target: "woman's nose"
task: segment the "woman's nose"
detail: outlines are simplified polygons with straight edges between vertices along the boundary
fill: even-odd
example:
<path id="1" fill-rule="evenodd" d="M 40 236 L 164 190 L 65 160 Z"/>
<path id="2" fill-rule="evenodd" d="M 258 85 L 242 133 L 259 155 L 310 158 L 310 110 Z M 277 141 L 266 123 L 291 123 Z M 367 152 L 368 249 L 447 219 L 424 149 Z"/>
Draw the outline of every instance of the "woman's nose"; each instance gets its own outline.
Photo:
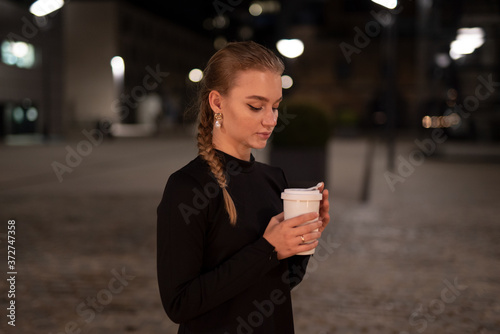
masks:
<path id="1" fill-rule="evenodd" d="M 266 110 L 262 123 L 264 126 L 268 126 L 275 127 L 277 124 L 277 112 L 276 112 L 271 108 L 268 110 Z"/>

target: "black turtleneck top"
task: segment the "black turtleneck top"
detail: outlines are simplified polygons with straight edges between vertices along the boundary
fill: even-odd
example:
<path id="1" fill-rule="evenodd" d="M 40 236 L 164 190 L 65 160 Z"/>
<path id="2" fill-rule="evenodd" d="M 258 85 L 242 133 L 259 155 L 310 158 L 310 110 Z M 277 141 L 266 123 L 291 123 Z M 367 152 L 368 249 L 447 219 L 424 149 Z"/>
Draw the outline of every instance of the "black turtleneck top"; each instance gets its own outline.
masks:
<path id="1" fill-rule="evenodd" d="M 262 236 L 271 218 L 283 211 L 280 194 L 288 185 L 281 169 L 257 162 L 252 155 L 250 161 L 240 160 L 217 150 L 224 166 L 228 182 L 228 190 L 236 206 L 238 218 L 234 226 L 230 224 L 222 193 L 206 162 L 199 156 L 169 177 L 163 196 L 157 210 L 157 266 L 160 295 L 166 313 L 173 321 L 180 324 L 178 333 L 238 334 L 243 333 L 287 334 L 294 333 L 290 290 L 301 281 L 304 275 L 309 256 L 295 256 L 278 261 L 273 246 Z"/>

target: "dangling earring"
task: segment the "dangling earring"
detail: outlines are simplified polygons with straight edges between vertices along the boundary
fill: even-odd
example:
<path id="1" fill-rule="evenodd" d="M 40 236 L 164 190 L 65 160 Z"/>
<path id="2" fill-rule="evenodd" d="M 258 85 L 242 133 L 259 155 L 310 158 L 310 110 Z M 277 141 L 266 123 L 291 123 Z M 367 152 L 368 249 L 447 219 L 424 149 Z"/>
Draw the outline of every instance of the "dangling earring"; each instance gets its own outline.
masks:
<path id="1" fill-rule="evenodd" d="M 214 115 L 215 123 L 215 127 L 220 128 L 222 124 L 223 117 L 222 113 L 215 113 Z"/>

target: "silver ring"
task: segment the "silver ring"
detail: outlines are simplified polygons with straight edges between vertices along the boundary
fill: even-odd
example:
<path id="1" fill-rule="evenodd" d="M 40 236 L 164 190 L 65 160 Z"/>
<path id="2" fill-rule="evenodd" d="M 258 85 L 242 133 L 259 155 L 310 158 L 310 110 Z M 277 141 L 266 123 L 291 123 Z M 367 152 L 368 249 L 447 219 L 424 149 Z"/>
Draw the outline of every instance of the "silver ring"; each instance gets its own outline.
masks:
<path id="1" fill-rule="evenodd" d="M 301 238 L 303 244 L 305 241 L 305 239 L 303 235 L 300 236 Z"/>

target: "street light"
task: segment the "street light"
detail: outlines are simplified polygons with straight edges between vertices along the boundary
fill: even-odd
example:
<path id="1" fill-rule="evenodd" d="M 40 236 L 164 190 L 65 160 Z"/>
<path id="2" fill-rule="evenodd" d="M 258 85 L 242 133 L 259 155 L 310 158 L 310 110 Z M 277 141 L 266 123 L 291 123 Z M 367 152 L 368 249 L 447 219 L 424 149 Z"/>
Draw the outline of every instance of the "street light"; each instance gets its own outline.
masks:
<path id="1" fill-rule="evenodd" d="M 304 45 L 302 41 L 298 39 L 283 39 L 278 41 L 276 45 L 279 52 L 284 56 L 288 58 L 295 58 L 299 56 L 303 53 L 304 49 Z"/>
<path id="2" fill-rule="evenodd" d="M 112 72 L 114 77 L 123 77 L 124 75 L 125 70 L 125 66 L 123 58 L 119 56 L 116 56 L 111 59 L 110 64 L 112 68 Z"/>
<path id="3" fill-rule="evenodd" d="M 393 9 L 397 7 L 398 1 L 396 0 L 373 0 L 371 1 L 389 9 Z"/>
<path id="4" fill-rule="evenodd" d="M 283 89 L 287 89 L 291 88 L 293 84 L 293 80 L 290 76 L 286 75 L 281 76 L 282 86 Z"/>
<path id="5" fill-rule="evenodd" d="M 263 10 L 262 6 L 258 3 L 254 3 L 250 5 L 249 10 L 250 14 L 253 16 L 258 16 L 262 14 Z"/>
<path id="6" fill-rule="evenodd" d="M 36 0 L 30 7 L 30 12 L 34 15 L 38 17 L 42 17 L 51 13 L 59 9 L 64 5 L 64 1 L 62 0 Z"/>
<path id="7" fill-rule="evenodd" d="M 396 22 L 396 15 L 394 19 L 385 27 L 383 36 L 384 38 L 385 59 L 384 66 L 385 88 L 386 109 L 387 115 L 387 167 L 389 171 L 394 171 L 396 126 L 396 111 L 397 107 L 396 96 L 396 76 L 395 72 L 396 54 L 396 32 L 395 28 Z M 399 1 L 395 0 L 373 0 L 371 1 L 389 9 L 393 9 L 397 7 Z"/>
<path id="8" fill-rule="evenodd" d="M 198 69 L 199 68 L 194 68 L 189 72 L 188 77 L 191 82 L 199 82 L 201 81 L 203 77 L 203 73 L 202 70 Z"/>
<path id="9" fill-rule="evenodd" d="M 112 72 L 114 88 L 115 92 L 115 99 L 123 93 L 124 87 L 125 64 L 124 59 L 119 56 L 115 56 L 111 59 L 110 64 Z M 124 118 L 128 115 L 122 114 L 124 115 L 119 115 L 122 120 Z"/>
<path id="10" fill-rule="evenodd" d="M 450 51 L 449 53 L 452 59 L 456 60 L 464 56 L 464 55 L 473 53 L 477 48 L 481 47 L 484 43 L 484 29 L 477 27 L 472 28 L 462 28 L 458 29 L 456 39 L 450 43 Z"/>

